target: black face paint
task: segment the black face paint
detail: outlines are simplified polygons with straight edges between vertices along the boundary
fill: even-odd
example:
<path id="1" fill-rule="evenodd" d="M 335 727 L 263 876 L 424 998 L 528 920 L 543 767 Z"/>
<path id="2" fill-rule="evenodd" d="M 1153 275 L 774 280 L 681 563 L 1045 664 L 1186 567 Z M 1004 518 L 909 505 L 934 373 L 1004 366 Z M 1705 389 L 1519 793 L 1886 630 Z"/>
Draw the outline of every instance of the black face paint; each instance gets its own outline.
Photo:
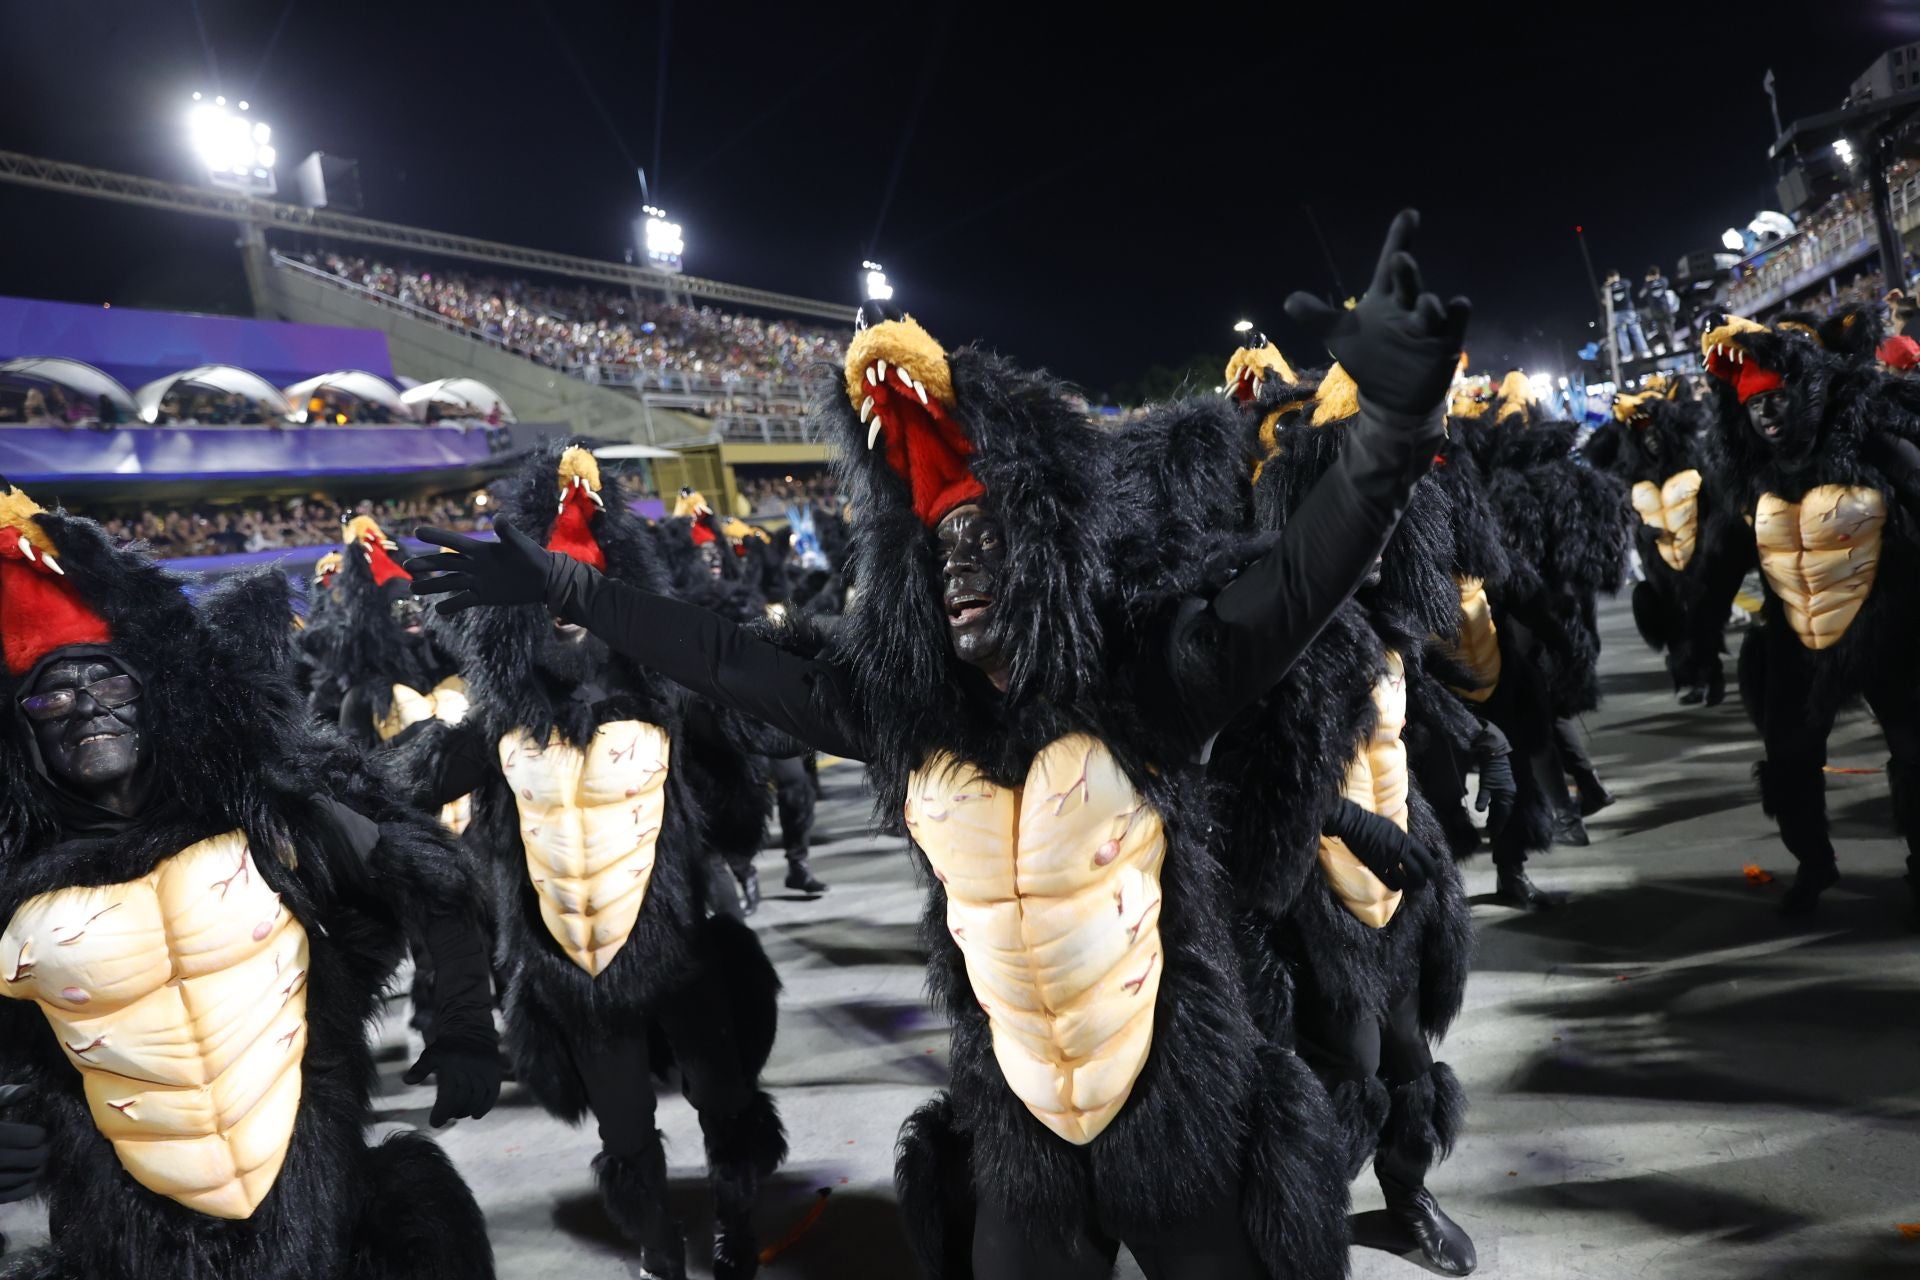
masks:
<path id="1" fill-rule="evenodd" d="M 141 688 L 137 680 L 109 655 L 97 654 L 56 661 L 44 667 L 30 691 L 20 699 L 20 710 L 30 724 L 46 771 L 55 782 L 96 805 L 129 814 L 139 788 L 135 785 L 146 747 L 141 722 Z"/>
<path id="2" fill-rule="evenodd" d="M 724 556 L 719 542 L 709 542 L 701 545 L 698 549 L 698 557 L 702 566 L 711 577 L 720 579 L 724 574 Z"/>
<path id="3" fill-rule="evenodd" d="M 1776 464 L 1790 468 L 1797 467 L 1812 455 L 1820 434 L 1815 421 L 1796 416 L 1785 389 L 1773 389 L 1756 394 L 1744 403 L 1753 432 L 1772 452 Z"/>
<path id="4" fill-rule="evenodd" d="M 402 596 L 392 600 L 390 607 L 390 616 L 395 625 L 405 634 L 412 636 L 424 634 L 426 617 L 423 607 L 417 598 L 410 596 Z"/>
<path id="5" fill-rule="evenodd" d="M 1005 533 L 999 520 L 974 504 L 958 507 L 941 520 L 935 531 L 942 560 L 943 601 L 950 628 L 950 638 L 955 656 L 992 677 L 1004 671 L 1008 662 L 1004 643 L 995 622 L 1006 553 Z"/>

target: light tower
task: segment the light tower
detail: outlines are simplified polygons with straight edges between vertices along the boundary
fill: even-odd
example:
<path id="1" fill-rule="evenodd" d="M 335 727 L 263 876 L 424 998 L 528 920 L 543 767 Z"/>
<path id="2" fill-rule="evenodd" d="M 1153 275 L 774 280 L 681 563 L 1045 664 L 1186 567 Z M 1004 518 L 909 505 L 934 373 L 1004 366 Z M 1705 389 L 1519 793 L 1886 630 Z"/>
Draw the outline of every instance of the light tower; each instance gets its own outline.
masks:
<path id="1" fill-rule="evenodd" d="M 270 125 L 249 115 L 250 104 L 244 101 L 230 106 L 225 96 L 208 97 L 196 92 L 187 114 L 188 139 L 211 185 L 256 196 L 275 195 L 277 184 L 274 171 L 277 158 Z"/>

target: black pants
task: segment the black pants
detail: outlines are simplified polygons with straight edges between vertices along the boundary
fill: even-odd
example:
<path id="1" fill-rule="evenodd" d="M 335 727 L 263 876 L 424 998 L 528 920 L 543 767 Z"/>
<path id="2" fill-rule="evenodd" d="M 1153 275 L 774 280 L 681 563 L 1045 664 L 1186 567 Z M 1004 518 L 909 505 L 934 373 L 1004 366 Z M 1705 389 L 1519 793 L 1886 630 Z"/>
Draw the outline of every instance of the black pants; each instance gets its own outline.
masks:
<path id="1" fill-rule="evenodd" d="M 1091 1223 L 1067 1241 L 1037 1242 L 1029 1238 L 1026 1219 L 983 1203 L 976 1218 L 973 1242 L 973 1274 L 976 1280 L 1108 1280 L 1120 1247 L 1124 1244 L 1149 1280 L 1266 1280 L 1268 1274 L 1243 1226 L 1237 1185 L 1203 1217 L 1159 1232 L 1123 1231 L 1113 1236 Z"/>
<path id="2" fill-rule="evenodd" d="M 1757 663 L 1760 669 L 1743 672 L 1743 683 L 1758 694 L 1755 710 L 1766 753 L 1761 770 L 1762 793 L 1777 822 L 1784 843 L 1799 863 L 1829 863 L 1834 859 L 1825 810 L 1825 768 L 1835 711 L 1816 706 L 1812 699 L 1812 661 L 1794 636 L 1771 638 L 1763 633 L 1743 655 L 1743 662 Z M 1864 692 L 1865 701 L 1880 725 L 1889 749 L 1888 776 L 1896 817 L 1910 848 L 1906 862 L 1910 876 L 1920 877 L 1920 711 L 1920 690 L 1905 682 L 1908 674 L 1903 669 L 1892 672 L 1895 680 L 1874 682 Z"/>
<path id="3" fill-rule="evenodd" d="M 1381 1079 L 1391 1089 L 1418 1079 L 1432 1068 L 1432 1056 L 1419 1026 L 1418 992 L 1411 992 L 1379 1018 L 1349 1018 L 1303 1002 L 1296 1010 L 1299 1055 L 1329 1087 L 1344 1079 Z"/>
<path id="4" fill-rule="evenodd" d="M 808 774 L 804 757 L 773 758 L 771 774 L 776 790 L 777 808 L 785 854 L 789 862 L 808 857 L 815 812 L 816 793 L 814 779 Z"/>
<path id="5" fill-rule="evenodd" d="M 718 975 L 709 970 L 659 1004 L 653 1013 L 679 1067 L 687 1100 L 703 1118 L 725 1118 L 739 1113 L 753 1100 L 757 1086 L 743 1068 L 730 1012 L 732 1004 Z M 605 1151 L 614 1156 L 635 1155 L 657 1146 L 656 1099 L 648 1037 L 637 1032 L 605 1042 L 588 1051 L 576 1048 L 574 1057 Z"/>

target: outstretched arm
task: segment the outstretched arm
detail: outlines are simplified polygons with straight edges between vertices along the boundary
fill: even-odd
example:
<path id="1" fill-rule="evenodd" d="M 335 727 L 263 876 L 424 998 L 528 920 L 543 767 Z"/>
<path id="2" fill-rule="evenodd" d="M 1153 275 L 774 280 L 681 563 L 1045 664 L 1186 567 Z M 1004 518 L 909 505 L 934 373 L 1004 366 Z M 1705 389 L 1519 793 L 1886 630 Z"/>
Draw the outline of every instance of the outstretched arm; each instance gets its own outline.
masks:
<path id="1" fill-rule="evenodd" d="M 433 528 L 419 529 L 418 536 L 455 554 L 418 557 L 408 562 L 416 595 L 451 594 L 438 608 L 444 614 L 477 605 L 544 604 L 558 616 L 587 629 L 617 651 L 662 674 L 696 694 L 759 719 L 821 751 L 857 760 L 867 759 L 867 744 L 843 723 L 849 693 L 838 671 L 828 662 L 798 656 L 698 606 L 617 582 L 567 555 L 547 551 L 504 520 L 495 525 L 501 541 L 491 544 Z"/>
<path id="2" fill-rule="evenodd" d="M 1447 303 L 1422 290 L 1418 266 L 1405 248 L 1419 221 L 1410 209 L 1394 220 L 1366 296 L 1351 310 L 1334 309 L 1306 294 L 1294 294 L 1286 303 L 1294 320 L 1318 331 L 1360 389 L 1360 418 L 1338 463 L 1309 493 L 1276 546 L 1203 607 L 1185 614 L 1175 629 L 1173 670 L 1199 676 L 1180 691 L 1197 742 L 1206 742 L 1238 711 L 1270 690 L 1376 562 L 1406 506 L 1408 496 L 1444 439 L 1443 398 L 1453 376 L 1471 307 L 1463 297 Z M 1179 655 L 1205 654 L 1197 668 Z"/>

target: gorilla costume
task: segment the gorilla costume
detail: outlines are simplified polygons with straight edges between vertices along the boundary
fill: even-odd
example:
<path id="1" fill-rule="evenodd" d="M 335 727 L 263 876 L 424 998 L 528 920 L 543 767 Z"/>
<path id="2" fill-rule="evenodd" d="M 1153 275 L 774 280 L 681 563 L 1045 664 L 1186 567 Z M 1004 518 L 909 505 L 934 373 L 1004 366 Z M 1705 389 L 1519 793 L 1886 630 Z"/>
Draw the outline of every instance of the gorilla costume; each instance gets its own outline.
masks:
<path id="1" fill-rule="evenodd" d="M 1717 666 L 1721 631 L 1735 589 L 1756 560 L 1765 585 L 1761 622 L 1743 641 L 1739 661 L 1740 695 L 1764 743 L 1764 758 L 1755 766 L 1762 800 L 1799 868 L 1782 906 L 1790 914 L 1808 914 L 1839 875 L 1824 809 L 1827 742 L 1836 713 L 1851 699 L 1863 696 L 1885 734 L 1890 756 L 1887 773 L 1897 823 L 1909 843 L 1908 880 L 1920 903 L 1920 681 L 1911 658 L 1920 632 L 1920 424 L 1903 406 L 1904 380 L 1877 372 L 1870 363 L 1825 351 L 1801 331 L 1726 316 L 1702 337 L 1705 360 L 1719 391 L 1713 436 L 1728 495 L 1707 534 L 1701 585 L 1689 630 L 1689 661 Z"/>
<path id="2" fill-rule="evenodd" d="M 472 824 L 466 834 L 494 864 L 501 952 L 507 972 L 506 1041 L 519 1079 L 547 1111 L 573 1124 L 592 1112 L 603 1146 L 593 1165 L 607 1211 L 635 1245 L 648 1275 L 673 1280 L 685 1275 L 684 1240 L 668 1205 L 666 1161 L 657 1130 L 651 1047 L 656 1030 L 681 1068 L 685 1091 L 699 1116 L 717 1209 L 713 1257 L 716 1277 L 741 1280 L 757 1271 L 758 1247 L 751 1220 L 759 1185 L 785 1158 L 785 1137 L 773 1101 L 756 1083 L 775 1038 L 777 980 L 753 933 L 735 919 L 708 915 L 703 823 L 689 775 L 689 739 L 705 727 L 661 678 L 538 604 L 469 613 L 447 629 L 468 684 L 472 707 L 461 725 L 426 721 L 398 744 L 388 768 L 433 806 L 472 793 Z M 577 445 L 531 458 L 499 505 L 498 520 L 538 536 L 556 560 L 593 567 L 651 592 L 668 589 L 651 529 L 617 503 L 605 503 L 595 457 Z M 418 557 L 406 566 L 417 575 L 457 557 Z"/>
<path id="3" fill-rule="evenodd" d="M 439 1077 L 432 1122 L 484 1114 L 498 1094 L 499 1070 L 473 880 L 442 831 L 386 798 L 337 739 L 313 733 L 293 685 L 287 580 L 275 570 L 233 579 L 191 604 L 179 580 L 137 549 L 117 549 L 96 523 L 45 510 L 0 482 L 0 645 L 4 645 L 7 727 L 0 739 L 0 922 L 0 1080 L 34 1087 L 0 1130 L 0 1169 L 24 1128 L 44 1129 L 51 1244 L 0 1265 L 6 1280 L 346 1280 L 492 1276 L 485 1225 L 471 1194 L 434 1143 L 411 1131 L 366 1145 L 374 1067 L 365 1031 L 403 951 L 402 919 L 419 923 L 441 972 L 435 1038 L 407 1078 Z"/>
<path id="4" fill-rule="evenodd" d="M 857 332 L 846 361 L 846 400 L 821 407 L 821 427 L 841 443 L 842 486 L 859 514 L 852 531 L 860 600 L 816 656 L 779 648 L 688 604 L 613 583 L 513 532 L 497 547 L 423 530 L 462 553 L 422 590 L 453 591 L 453 608 L 535 599 L 714 700 L 730 701 L 824 750 L 867 762 L 883 820 L 909 835 L 929 880 L 925 922 L 935 993 L 953 1021 L 952 1089 L 907 1122 L 896 1168 L 911 1237 L 933 1275 L 1071 1279 L 1108 1275 L 1123 1244 L 1152 1280 L 1336 1277 L 1346 1272 L 1345 1174 L 1324 1094 L 1300 1060 L 1262 1038 L 1233 959 L 1232 892 L 1216 847 L 1204 761 L 1215 733 L 1276 682 L 1370 566 L 1433 447 L 1468 308 L 1420 294 L 1417 270 L 1401 248 L 1415 221 L 1396 220 L 1373 287 L 1355 311 L 1334 312 L 1299 296 L 1289 306 L 1322 330 L 1371 398 L 1350 447 L 1307 502 L 1296 526 L 1215 595 L 1190 594 L 1153 611 L 1128 610 L 1135 574 L 1177 581 L 1189 557 L 1136 563 L 1120 552 L 1141 546 L 1114 435 L 1090 424 L 1060 384 L 974 347 L 948 353 L 910 319 L 884 319 Z"/>

